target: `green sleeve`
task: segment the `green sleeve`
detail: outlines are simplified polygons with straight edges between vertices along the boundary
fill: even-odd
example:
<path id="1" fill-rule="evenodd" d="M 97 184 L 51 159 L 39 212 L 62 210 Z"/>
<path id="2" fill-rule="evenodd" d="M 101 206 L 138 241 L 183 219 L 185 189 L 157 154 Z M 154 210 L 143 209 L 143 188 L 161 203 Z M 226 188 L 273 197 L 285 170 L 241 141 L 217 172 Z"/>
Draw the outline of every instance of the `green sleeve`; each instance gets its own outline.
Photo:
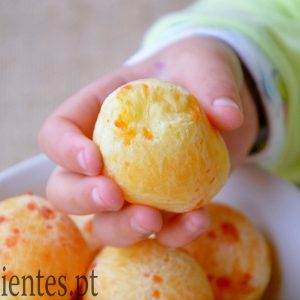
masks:
<path id="1" fill-rule="evenodd" d="M 288 108 L 285 139 L 281 152 L 276 162 L 271 168 L 272 171 L 281 177 L 290 181 L 300 184 L 300 0 L 203 0 L 197 2 L 183 11 L 165 16 L 152 27 L 146 36 L 144 41 L 145 45 L 153 44 L 163 39 L 166 34 L 175 27 L 204 27 L 229 29 L 238 31 L 254 42 L 270 60 L 279 73 L 279 78 L 277 83 L 277 87 Z"/>

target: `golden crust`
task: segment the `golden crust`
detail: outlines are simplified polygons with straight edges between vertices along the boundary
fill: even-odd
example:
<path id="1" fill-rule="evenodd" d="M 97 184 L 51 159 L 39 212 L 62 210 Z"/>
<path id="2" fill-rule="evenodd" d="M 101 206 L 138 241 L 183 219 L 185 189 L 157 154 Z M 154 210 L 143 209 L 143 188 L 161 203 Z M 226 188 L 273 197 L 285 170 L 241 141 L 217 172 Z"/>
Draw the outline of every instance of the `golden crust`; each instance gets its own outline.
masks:
<path id="1" fill-rule="evenodd" d="M 0 259 L 1 265 L 0 274 L 0 278 L 4 277 L 8 280 L 15 275 L 21 280 L 22 276 L 30 276 L 34 279 L 33 290 L 35 295 L 34 299 L 53 299 L 45 293 L 45 279 L 41 279 L 41 285 L 40 292 L 46 294 L 40 297 L 38 295 L 38 287 L 37 278 L 39 269 L 41 275 L 46 277 L 50 276 L 54 276 L 57 281 L 60 276 L 66 275 L 67 277 L 65 284 L 69 292 L 76 289 L 75 276 L 80 275 L 84 275 L 90 260 L 89 252 L 86 244 L 75 225 L 68 217 L 53 209 L 51 205 L 43 199 L 32 195 L 24 195 L 17 197 L 8 199 L 0 202 Z M 20 292 L 19 296 L 14 296 L 8 293 L 8 296 L 1 296 L 1 300 L 33 299 L 32 297 L 21 297 L 23 290 L 23 284 L 13 287 L 13 293 Z M 60 290 L 63 294 L 62 288 L 50 286 L 50 293 Z M 55 299 L 70 299 L 70 293 L 65 296 L 60 297 L 56 294 Z M 30 283 L 27 283 L 26 293 L 30 293 L 31 289 Z M 5 265 L 6 270 L 2 271 Z"/>
<path id="2" fill-rule="evenodd" d="M 95 260 L 91 268 L 90 275 L 92 270 L 98 278 L 95 284 L 95 291 L 98 292 L 98 297 L 93 297 L 90 290 L 83 300 L 158 300 L 206 300 L 213 299 L 211 287 L 205 274 L 198 263 L 190 256 L 183 251 L 178 249 L 173 249 L 165 247 L 152 240 L 147 240 L 127 248 L 117 248 L 105 247 Z"/>
<path id="3" fill-rule="evenodd" d="M 208 201 L 219 191 L 226 181 L 229 170 L 229 162 L 227 150 L 221 135 L 211 126 L 205 114 L 194 97 L 180 87 L 163 81 L 152 79 L 145 79 L 132 82 L 119 88 L 107 97 L 101 109 L 94 131 L 94 141 L 98 145 L 104 160 L 105 173 L 116 181 L 123 191 L 128 202 L 144 204 L 172 212 L 184 212 L 200 207 Z"/>
<path id="4" fill-rule="evenodd" d="M 189 253 L 199 262 L 207 273 L 209 279 L 213 287 L 216 300 L 253 300 L 260 299 L 269 281 L 271 272 L 271 262 L 269 248 L 263 236 L 254 225 L 243 215 L 234 209 L 224 205 L 215 203 L 210 203 L 206 207 L 212 222 L 210 227 L 205 234 L 184 248 Z"/>
<path id="5" fill-rule="evenodd" d="M 101 248 L 98 241 L 96 237 L 93 236 L 93 220 L 94 216 L 95 215 L 92 214 L 88 215 L 70 215 L 70 217 L 76 225 L 77 227 L 80 231 L 87 244 L 90 251 L 92 257 L 93 257 L 99 252 Z"/>

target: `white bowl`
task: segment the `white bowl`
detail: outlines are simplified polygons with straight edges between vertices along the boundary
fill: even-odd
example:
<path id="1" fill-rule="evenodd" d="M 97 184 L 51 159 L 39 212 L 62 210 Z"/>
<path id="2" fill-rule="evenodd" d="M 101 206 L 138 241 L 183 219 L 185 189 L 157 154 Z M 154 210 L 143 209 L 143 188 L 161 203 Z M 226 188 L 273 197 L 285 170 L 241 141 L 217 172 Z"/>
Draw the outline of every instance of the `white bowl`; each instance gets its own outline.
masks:
<path id="1" fill-rule="evenodd" d="M 261 230 L 267 238 L 272 247 L 273 257 L 273 273 L 271 283 L 264 298 L 266 300 L 300 300 L 300 260 L 299 256 L 300 252 L 300 190 L 294 186 L 275 177 L 255 166 L 251 165 L 245 165 L 233 173 L 225 187 L 217 197 L 217 201 L 228 203 L 246 214 Z M 0 174 L 0 200 L 26 192 L 32 192 L 38 195 L 45 196 L 45 187 L 48 178 L 55 165 L 42 155 L 40 155 L 10 168 Z"/>

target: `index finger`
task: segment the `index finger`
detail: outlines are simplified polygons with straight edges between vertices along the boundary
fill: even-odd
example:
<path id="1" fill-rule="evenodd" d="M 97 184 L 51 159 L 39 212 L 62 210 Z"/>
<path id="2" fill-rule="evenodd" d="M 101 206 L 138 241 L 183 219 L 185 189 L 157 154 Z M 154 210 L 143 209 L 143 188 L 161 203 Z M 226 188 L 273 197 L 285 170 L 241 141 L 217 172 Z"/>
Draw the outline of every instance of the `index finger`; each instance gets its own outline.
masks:
<path id="1" fill-rule="evenodd" d="M 62 167 L 74 172 L 87 175 L 96 175 L 100 173 L 102 165 L 101 158 L 98 148 L 91 140 L 95 123 L 102 103 L 109 93 L 121 85 L 127 83 L 126 72 L 121 69 L 99 79 L 99 80 L 89 85 L 81 90 L 58 107 L 54 113 L 47 119 L 42 128 L 39 135 L 39 144 L 42 150 L 46 153 L 48 157 Z"/>

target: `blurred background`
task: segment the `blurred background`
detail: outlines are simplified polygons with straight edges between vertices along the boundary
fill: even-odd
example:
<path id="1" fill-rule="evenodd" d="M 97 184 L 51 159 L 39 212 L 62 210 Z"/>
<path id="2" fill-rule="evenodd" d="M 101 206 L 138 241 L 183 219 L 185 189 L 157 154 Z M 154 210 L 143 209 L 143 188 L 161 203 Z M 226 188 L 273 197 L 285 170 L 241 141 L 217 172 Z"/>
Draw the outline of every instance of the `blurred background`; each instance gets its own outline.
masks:
<path id="1" fill-rule="evenodd" d="M 155 20 L 164 14 L 181 9 L 193 2 L 192 0 L 83 0 L 40 1 L 32 0 L 0 0 L 0 171 L 20 161 L 38 154 L 37 137 L 38 131 L 46 117 L 65 99 L 87 84 L 109 71 L 119 66 L 139 48 L 143 34 Z"/>

